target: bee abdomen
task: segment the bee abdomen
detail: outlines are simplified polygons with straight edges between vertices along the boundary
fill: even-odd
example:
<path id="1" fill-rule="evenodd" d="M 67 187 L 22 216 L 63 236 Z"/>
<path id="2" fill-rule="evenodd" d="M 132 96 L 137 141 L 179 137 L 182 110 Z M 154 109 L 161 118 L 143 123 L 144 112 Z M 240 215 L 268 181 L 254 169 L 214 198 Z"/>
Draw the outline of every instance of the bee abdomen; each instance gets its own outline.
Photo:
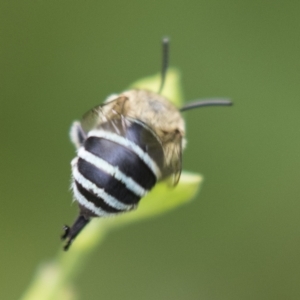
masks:
<path id="1" fill-rule="evenodd" d="M 132 141 L 126 137 L 121 136 L 115 133 L 100 129 L 98 130 L 94 130 L 89 133 L 89 137 L 85 144 L 86 144 L 92 141 L 91 138 L 97 138 L 93 140 L 93 141 L 102 141 L 106 141 L 106 145 L 103 145 L 103 149 L 100 150 L 97 146 L 95 146 L 91 143 L 91 147 L 96 152 L 99 157 L 102 155 L 102 151 L 107 147 L 108 151 L 114 148 L 114 153 L 109 152 L 111 153 L 106 157 L 110 157 L 112 161 L 120 161 L 118 154 L 124 153 L 121 159 L 126 158 L 120 165 L 121 168 L 124 163 L 124 168 L 131 169 L 127 167 L 125 162 L 128 160 L 129 164 L 133 162 L 129 159 L 133 156 L 136 161 L 139 161 L 141 172 L 147 172 L 149 175 L 151 172 L 156 181 L 161 177 L 161 172 L 160 168 L 154 159 L 139 145 Z M 148 144 L 144 144 L 145 148 L 147 148 Z"/>
<path id="2" fill-rule="evenodd" d="M 145 136 L 145 128 L 139 124 L 132 132 L 129 127 L 127 131 L 129 138 L 117 134 L 108 130 L 100 129 L 90 131 L 88 137 L 78 152 L 78 158 L 74 160 L 73 169 L 73 189 L 74 195 L 79 204 L 90 211 L 92 215 L 102 216 L 115 214 L 133 209 L 138 203 L 141 197 L 145 196 L 152 188 L 156 183 L 160 176 L 160 168 L 162 164 L 161 157 L 164 157 L 159 155 L 160 160 L 156 160 L 147 153 L 147 146 L 144 147 L 139 135 Z M 155 145 L 156 149 L 152 153 L 160 153 L 160 146 L 157 140 Z"/>
<path id="3" fill-rule="evenodd" d="M 113 199 L 113 201 L 107 201 L 107 198 L 114 198 L 109 195 L 106 194 L 106 197 L 101 198 L 101 193 L 97 193 L 97 194 L 92 191 L 88 190 L 75 180 L 74 183 L 75 181 L 76 188 L 81 195 L 90 202 L 94 204 L 96 207 L 100 208 L 103 212 L 110 213 L 118 213 L 123 211 L 126 210 L 126 205 L 122 208 L 115 208 L 120 205 L 114 205 L 117 204 L 119 200 Z"/>
<path id="4" fill-rule="evenodd" d="M 129 194 L 131 201 L 123 202 L 119 201 L 117 198 L 110 194 L 102 188 L 98 186 L 89 179 L 93 179 L 92 176 L 87 176 L 88 178 L 84 177 L 79 171 L 77 165 L 73 169 L 73 175 L 74 179 L 73 188 L 77 190 L 77 193 L 80 193 L 88 201 L 92 203 L 96 206 L 109 213 L 114 212 L 119 212 L 132 209 L 135 203 L 135 202 L 139 200 L 139 196 Z M 79 163 L 79 166 L 82 167 L 82 163 Z M 90 170 L 93 171 L 93 169 Z"/>
<path id="5" fill-rule="evenodd" d="M 136 153 L 129 149 L 115 142 L 106 139 L 93 136 L 90 136 L 86 141 L 85 146 L 85 150 L 95 156 L 101 164 L 107 170 L 109 165 L 118 170 L 124 175 L 128 181 L 129 178 L 146 190 L 149 190 L 155 183 L 157 179 L 155 174 L 150 168 Z"/>

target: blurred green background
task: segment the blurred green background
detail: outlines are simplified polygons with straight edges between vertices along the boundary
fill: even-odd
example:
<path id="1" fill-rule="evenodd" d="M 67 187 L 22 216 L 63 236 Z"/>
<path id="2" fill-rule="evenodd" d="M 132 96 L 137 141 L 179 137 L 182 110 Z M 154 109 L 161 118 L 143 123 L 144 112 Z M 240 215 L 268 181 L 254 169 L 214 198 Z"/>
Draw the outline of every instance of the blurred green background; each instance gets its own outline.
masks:
<path id="1" fill-rule="evenodd" d="M 167 299 L 178 300 L 300 299 L 300 139 L 299 135 L 300 121 L 300 1 L 230 1 L 212 0 L 175 1 L 118 1 L 0 1 L 1 62 L 0 117 L 1 124 L 0 171 L 1 216 L 0 221 L 1 241 L 0 254 L 0 299 L 17 299 L 26 288 L 39 262 L 51 258 L 62 245 L 59 240 L 62 224 L 72 222 L 78 212 L 75 204 L 71 206 L 70 179 L 70 161 L 74 155 L 74 150 L 68 139 L 68 132 L 71 122 L 93 106 L 102 102 L 108 94 L 122 91 L 136 80 L 160 71 L 160 40 L 163 35 L 171 36 L 171 64 L 181 69 L 185 100 L 218 96 L 231 97 L 236 105 L 230 108 L 207 108 L 187 113 L 188 146 L 184 154 L 184 169 L 199 172 L 205 177 L 202 191 L 192 203 L 166 215 L 127 227 L 113 233 L 92 257 L 76 283 L 81 299 Z"/>

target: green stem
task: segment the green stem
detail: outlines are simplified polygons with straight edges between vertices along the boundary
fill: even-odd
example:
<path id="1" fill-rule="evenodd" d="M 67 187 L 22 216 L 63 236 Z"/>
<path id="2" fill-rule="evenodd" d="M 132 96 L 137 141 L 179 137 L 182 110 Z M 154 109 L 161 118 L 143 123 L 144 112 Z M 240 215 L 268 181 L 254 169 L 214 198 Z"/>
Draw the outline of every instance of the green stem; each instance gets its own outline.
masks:
<path id="1" fill-rule="evenodd" d="M 107 231 L 107 227 L 99 220 L 93 220 L 85 230 L 84 234 L 80 235 L 68 252 L 64 252 L 61 248 L 55 260 L 42 265 L 41 265 L 33 279 L 28 290 L 24 294 L 21 298 L 21 300 L 69 300 L 74 299 L 74 295 L 71 288 L 71 283 L 85 264 L 92 251 L 103 241 Z"/>

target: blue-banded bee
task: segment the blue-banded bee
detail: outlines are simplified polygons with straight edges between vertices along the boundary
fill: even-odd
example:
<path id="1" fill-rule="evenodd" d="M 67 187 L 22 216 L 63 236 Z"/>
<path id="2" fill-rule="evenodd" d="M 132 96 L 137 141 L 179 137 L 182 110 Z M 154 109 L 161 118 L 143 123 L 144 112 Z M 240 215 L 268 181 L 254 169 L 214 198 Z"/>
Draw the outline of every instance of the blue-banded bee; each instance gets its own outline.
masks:
<path id="1" fill-rule="evenodd" d="M 170 178 L 175 186 L 180 179 L 182 160 L 182 151 L 185 145 L 185 124 L 180 112 L 194 108 L 215 105 L 231 105 L 230 100 L 218 99 L 212 99 L 192 102 L 179 109 L 173 105 L 170 101 L 160 94 L 163 88 L 168 66 L 169 48 L 169 39 L 163 39 L 162 76 L 160 90 L 156 93 L 146 90 L 133 89 L 120 94 L 110 96 L 104 103 L 92 109 L 84 115 L 81 121 L 73 123 L 70 134 L 71 140 L 77 149 L 77 155 L 72 161 L 72 188 L 74 199 L 78 202 L 80 213 L 72 227 L 64 226 L 65 233 L 61 238 L 67 240 L 64 250 L 68 250 L 72 242 L 79 233 L 92 218 L 110 216 L 129 211 L 136 208 L 141 198 L 145 196 L 159 181 Z"/>

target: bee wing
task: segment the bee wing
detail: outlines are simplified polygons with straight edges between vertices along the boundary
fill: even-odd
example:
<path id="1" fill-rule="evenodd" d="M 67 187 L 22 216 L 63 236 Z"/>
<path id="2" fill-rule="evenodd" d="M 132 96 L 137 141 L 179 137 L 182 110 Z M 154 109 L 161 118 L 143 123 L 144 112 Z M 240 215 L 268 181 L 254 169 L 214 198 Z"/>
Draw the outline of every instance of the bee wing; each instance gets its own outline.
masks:
<path id="1" fill-rule="evenodd" d="M 175 186 L 178 184 L 181 175 L 182 167 L 182 139 L 180 138 L 173 146 L 171 163 L 172 177 L 172 185 Z"/>
<path id="2" fill-rule="evenodd" d="M 102 110 L 103 104 L 93 108 L 84 114 L 81 120 L 81 124 L 84 131 L 87 133 L 98 125 L 102 123 L 104 119 L 103 108 Z"/>
<path id="3" fill-rule="evenodd" d="M 165 161 L 167 162 L 165 168 L 164 172 L 163 177 L 168 177 L 168 180 L 172 186 L 176 186 L 178 183 L 180 178 L 182 167 L 182 138 L 180 137 L 175 140 L 168 145 L 165 149 Z"/>
<path id="4" fill-rule="evenodd" d="M 119 118 L 122 116 L 123 112 L 124 102 L 127 98 L 123 96 L 122 96 L 111 99 L 104 103 L 93 108 L 84 114 L 82 118 L 81 123 L 83 129 L 86 133 L 105 122 L 113 119 L 114 118 Z"/>

